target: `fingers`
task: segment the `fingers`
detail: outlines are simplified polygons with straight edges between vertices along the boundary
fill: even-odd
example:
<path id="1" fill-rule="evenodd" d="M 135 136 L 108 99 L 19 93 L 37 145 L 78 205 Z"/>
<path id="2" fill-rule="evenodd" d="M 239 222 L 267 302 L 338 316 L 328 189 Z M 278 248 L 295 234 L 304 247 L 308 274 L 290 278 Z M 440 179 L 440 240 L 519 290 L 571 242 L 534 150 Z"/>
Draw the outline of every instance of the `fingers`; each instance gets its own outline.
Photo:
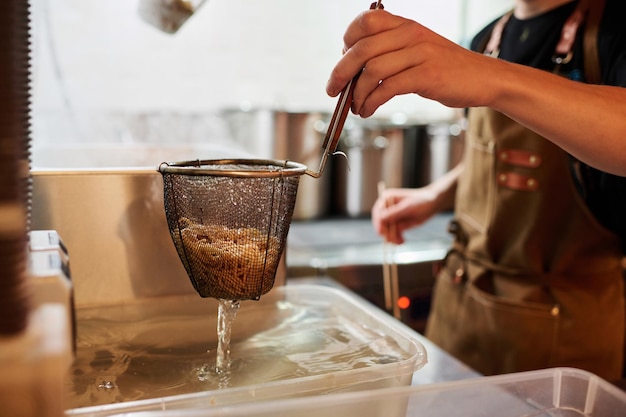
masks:
<path id="1" fill-rule="evenodd" d="M 351 23 L 344 37 L 345 45 L 345 53 L 333 70 L 326 87 L 327 94 L 335 97 L 355 75 L 359 74 L 353 93 L 352 112 L 363 117 L 369 117 L 381 106 L 397 95 L 414 93 L 426 98 L 437 101 L 449 107 L 465 107 L 474 106 L 489 99 L 488 92 L 483 92 L 484 88 L 477 89 L 489 63 L 487 57 L 471 52 L 414 21 L 390 14 L 380 9 L 363 13 Z"/>
<path id="2" fill-rule="evenodd" d="M 372 59 L 366 65 L 362 72 L 354 91 L 352 112 L 363 117 L 369 117 L 382 105 L 397 95 L 412 93 L 416 91 L 421 81 L 417 75 L 421 64 L 419 51 L 412 53 L 410 48 L 402 51 L 394 51 Z"/>
<path id="3" fill-rule="evenodd" d="M 372 207 L 371 214 L 372 223 L 375 230 L 379 235 L 384 236 L 387 232 L 386 223 L 383 219 L 383 212 L 385 209 L 385 204 L 384 200 L 381 195 L 375 202 Z"/>
<path id="4" fill-rule="evenodd" d="M 403 235 L 406 228 L 402 227 L 402 223 L 397 223 L 390 227 L 389 230 L 387 241 L 391 243 L 397 244 L 399 245 L 405 243 Z"/>
<path id="5" fill-rule="evenodd" d="M 423 81 L 416 74 L 426 55 L 423 50 L 431 32 L 416 22 L 383 12 L 363 14 L 351 24 L 345 36 L 346 50 L 344 55 L 335 67 L 327 84 L 327 93 L 332 96 L 337 95 L 355 73 L 359 73 L 359 78 L 355 86 L 352 107 L 352 112 L 363 117 L 370 117 L 377 108 L 395 96 L 415 92 L 416 88 L 415 84 Z"/>
<path id="6" fill-rule="evenodd" d="M 355 18 L 348 27 L 343 38 L 345 49 L 346 51 L 350 49 L 361 40 L 380 33 L 394 29 L 407 19 L 393 15 L 383 10 L 369 10 L 362 13 Z"/>
<path id="7" fill-rule="evenodd" d="M 404 240 L 402 236 L 404 229 L 397 224 L 397 215 L 398 217 L 397 206 L 398 201 L 394 188 L 383 192 L 375 202 L 372 208 L 372 223 L 377 233 L 387 241 L 393 243 L 400 244 L 404 242 Z"/>
<path id="8" fill-rule="evenodd" d="M 337 96 L 354 76 L 360 72 L 368 60 L 384 52 L 390 45 L 377 39 L 377 35 L 398 27 L 405 19 L 390 14 L 383 10 L 369 10 L 359 15 L 349 26 L 344 36 L 344 55 L 332 71 L 326 87 L 326 93 L 332 97 Z M 397 41 L 390 37 L 393 42 Z"/>

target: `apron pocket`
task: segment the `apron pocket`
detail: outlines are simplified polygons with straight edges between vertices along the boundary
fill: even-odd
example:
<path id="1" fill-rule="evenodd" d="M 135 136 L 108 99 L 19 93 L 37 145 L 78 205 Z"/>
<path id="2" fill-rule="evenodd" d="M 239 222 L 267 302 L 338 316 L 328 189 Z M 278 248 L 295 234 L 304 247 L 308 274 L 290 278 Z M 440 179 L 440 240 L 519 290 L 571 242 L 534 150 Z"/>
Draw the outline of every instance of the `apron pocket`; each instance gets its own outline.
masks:
<path id="1" fill-rule="evenodd" d="M 560 319 L 559 308 L 554 305 L 516 301 L 502 298 L 481 289 L 491 287 L 485 283 L 491 282 L 489 273 L 484 274 L 472 282 L 459 283 L 455 278 L 455 268 L 444 268 L 438 277 L 433 300 L 433 307 L 426 334 L 434 342 L 469 366 L 485 375 L 489 375 L 530 370 L 549 367 L 555 362 L 554 354 L 557 345 Z"/>

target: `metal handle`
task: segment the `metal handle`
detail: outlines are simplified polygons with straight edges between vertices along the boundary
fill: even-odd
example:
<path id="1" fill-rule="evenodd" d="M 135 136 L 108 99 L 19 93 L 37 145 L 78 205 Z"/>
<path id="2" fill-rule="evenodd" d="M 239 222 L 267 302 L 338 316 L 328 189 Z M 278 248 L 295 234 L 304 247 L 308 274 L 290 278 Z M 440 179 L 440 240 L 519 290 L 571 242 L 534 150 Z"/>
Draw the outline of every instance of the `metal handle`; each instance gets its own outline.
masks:
<path id="1" fill-rule="evenodd" d="M 340 154 L 347 158 L 345 154 L 336 150 L 347 116 L 353 101 L 353 94 L 354 86 L 362 71 L 359 71 L 349 82 L 340 93 L 339 98 L 323 143 L 322 148 L 324 150 L 317 173 L 307 169 L 305 173 L 315 178 L 319 178 L 322 174 L 325 168 L 328 157 L 330 155 Z M 383 9 L 382 0 L 370 4 L 370 9 Z"/>

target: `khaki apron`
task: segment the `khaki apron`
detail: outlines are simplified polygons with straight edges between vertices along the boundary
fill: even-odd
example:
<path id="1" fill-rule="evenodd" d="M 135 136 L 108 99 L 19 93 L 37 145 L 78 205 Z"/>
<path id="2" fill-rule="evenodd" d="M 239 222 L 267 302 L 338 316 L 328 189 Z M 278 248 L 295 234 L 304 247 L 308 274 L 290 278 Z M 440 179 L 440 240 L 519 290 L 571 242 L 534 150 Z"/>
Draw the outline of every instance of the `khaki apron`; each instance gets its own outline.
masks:
<path id="1" fill-rule="evenodd" d="M 465 156 L 465 169 L 458 183 L 455 218 L 450 227 L 457 237 L 437 278 L 426 336 L 441 347 L 478 371 L 486 375 L 562 366 L 585 369 L 609 380 L 621 377 L 624 347 L 624 295 L 620 248 L 617 237 L 597 222 L 580 197 L 571 176 L 568 156 L 563 150 L 502 114 L 487 108 L 471 109 Z"/>

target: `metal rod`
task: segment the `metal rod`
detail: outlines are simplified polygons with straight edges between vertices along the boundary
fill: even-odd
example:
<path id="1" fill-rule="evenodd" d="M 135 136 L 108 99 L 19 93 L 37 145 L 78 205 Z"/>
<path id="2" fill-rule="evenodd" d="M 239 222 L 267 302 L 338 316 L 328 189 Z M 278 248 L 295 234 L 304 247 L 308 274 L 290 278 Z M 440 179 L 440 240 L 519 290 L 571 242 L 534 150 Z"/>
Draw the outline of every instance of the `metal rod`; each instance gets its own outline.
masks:
<path id="1" fill-rule="evenodd" d="M 391 312 L 396 319 L 401 319 L 401 315 L 398 304 L 399 294 L 399 283 L 397 263 L 395 261 L 395 253 L 396 245 L 385 240 L 383 243 L 383 269 L 384 291 L 386 309 Z M 382 197 L 385 190 L 385 185 L 383 180 L 378 183 L 378 191 L 379 197 Z M 390 222 L 388 226 L 391 234 L 396 234 L 396 226 L 395 222 Z"/>
<path id="2" fill-rule="evenodd" d="M 341 92 L 322 146 L 323 152 L 322 158 L 317 172 L 307 169 L 306 174 L 318 179 L 322 174 L 326 165 L 328 156 L 337 154 L 337 148 L 341 133 L 353 100 L 353 94 L 354 86 L 360 75 L 360 71 L 351 79 Z M 383 9 L 382 0 L 370 4 L 370 9 Z"/>

